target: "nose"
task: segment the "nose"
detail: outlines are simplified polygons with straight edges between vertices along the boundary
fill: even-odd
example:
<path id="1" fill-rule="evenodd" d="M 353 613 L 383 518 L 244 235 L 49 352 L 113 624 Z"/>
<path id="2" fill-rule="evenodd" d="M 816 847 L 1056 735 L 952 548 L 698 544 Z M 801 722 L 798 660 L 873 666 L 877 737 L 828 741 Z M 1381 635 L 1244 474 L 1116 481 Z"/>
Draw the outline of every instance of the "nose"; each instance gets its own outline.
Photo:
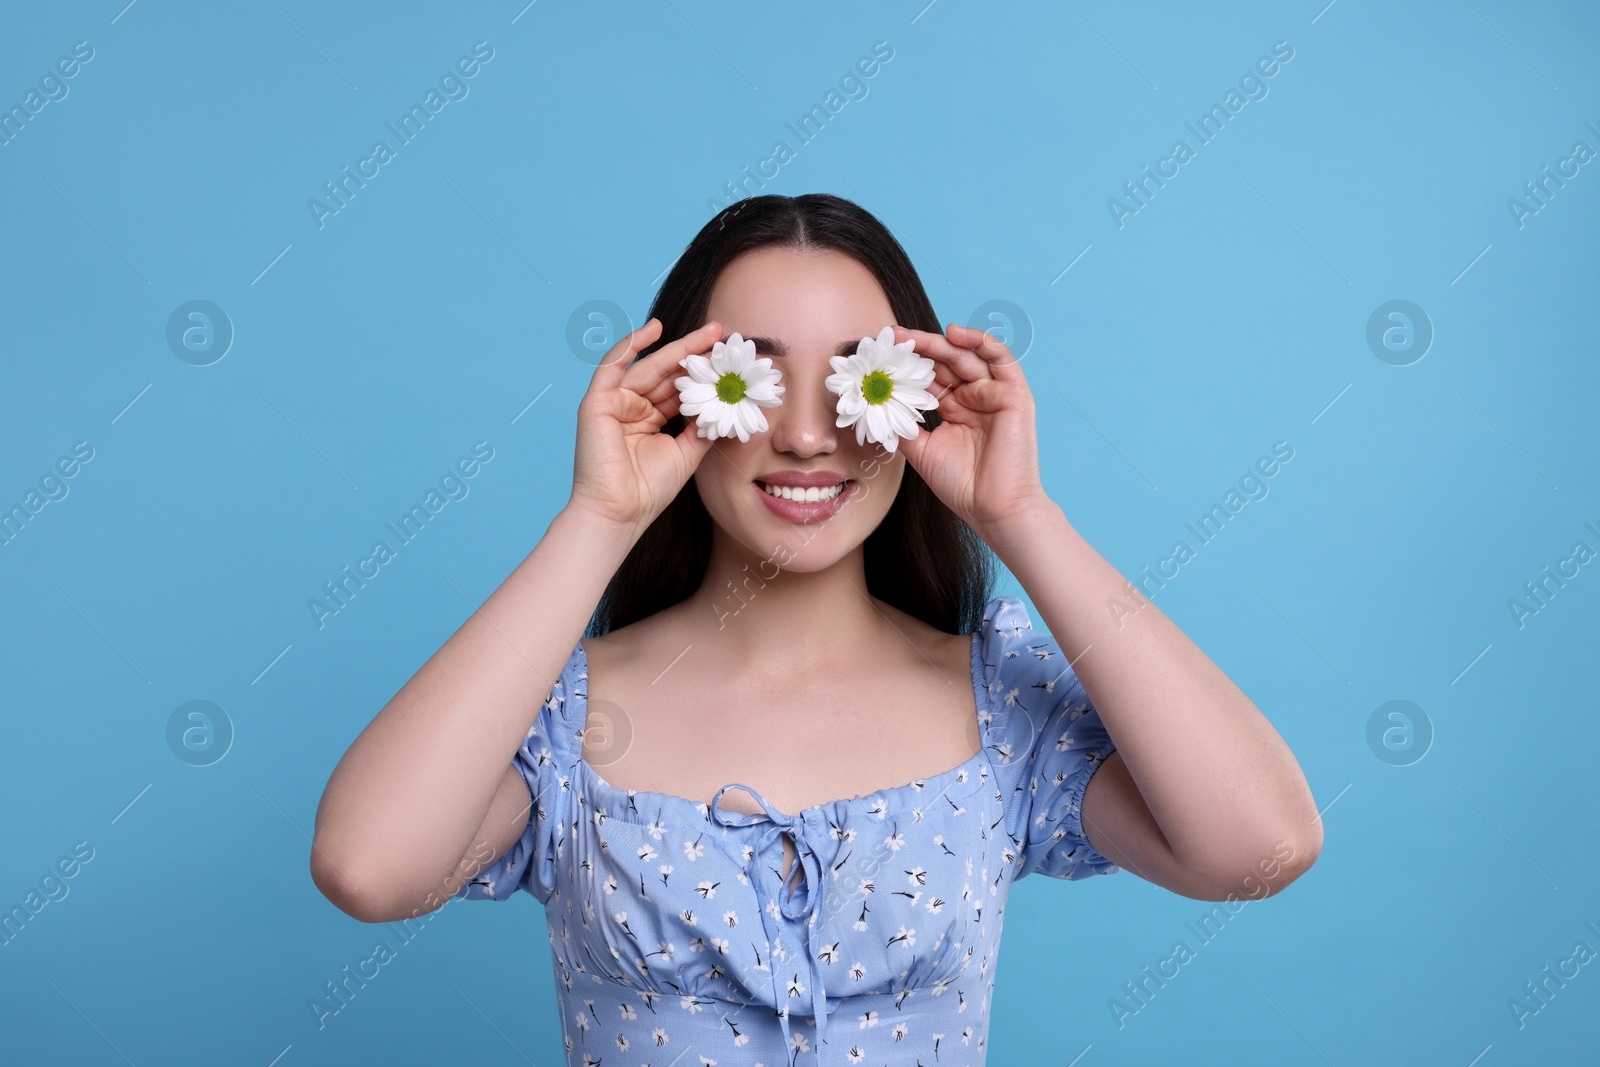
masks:
<path id="1" fill-rule="evenodd" d="M 803 458 L 835 451 L 837 447 L 837 396 L 825 386 L 825 377 L 832 371 L 825 363 L 822 370 L 802 365 L 797 361 L 785 370 L 783 381 L 785 389 L 780 406 L 766 412 L 771 430 L 771 443 L 774 449 Z"/>

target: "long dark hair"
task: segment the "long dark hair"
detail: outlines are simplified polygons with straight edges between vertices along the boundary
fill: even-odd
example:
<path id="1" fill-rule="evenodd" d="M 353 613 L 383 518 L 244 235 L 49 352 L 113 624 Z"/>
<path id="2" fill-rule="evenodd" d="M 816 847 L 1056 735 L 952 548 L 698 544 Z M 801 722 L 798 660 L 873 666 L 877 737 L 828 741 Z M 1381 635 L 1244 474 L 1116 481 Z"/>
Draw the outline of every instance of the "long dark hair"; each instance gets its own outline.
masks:
<path id="1" fill-rule="evenodd" d="M 640 353 L 638 359 L 703 324 L 714 284 L 723 269 L 742 253 L 765 247 L 836 251 L 851 256 L 872 272 L 884 291 L 898 324 L 923 331 L 943 332 L 923 286 L 903 248 L 878 219 L 854 203 L 828 193 L 796 196 L 760 195 L 728 205 L 702 228 L 669 272 L 650 309 L 662 325 L 660 340 Z M 864 561 L 868 593 L 942 631 L 962 635 L 978 630 L 994 579 L 995 559 L 985 542 L 934 494 L 908 462 L 898 492 L 884 519 L 864 541 Z M 606 588 L 585 636 L 598 636 L 651 615 L 692 595 L 704 581 L 711 554 L 712 524 L 692 478 L 635 543 Z M 680 413 L 666 422 L 661 431 L 675 436 L 690 426 Z M 923 411 L 925 433 L 942 422 L 937 409 Z"/>

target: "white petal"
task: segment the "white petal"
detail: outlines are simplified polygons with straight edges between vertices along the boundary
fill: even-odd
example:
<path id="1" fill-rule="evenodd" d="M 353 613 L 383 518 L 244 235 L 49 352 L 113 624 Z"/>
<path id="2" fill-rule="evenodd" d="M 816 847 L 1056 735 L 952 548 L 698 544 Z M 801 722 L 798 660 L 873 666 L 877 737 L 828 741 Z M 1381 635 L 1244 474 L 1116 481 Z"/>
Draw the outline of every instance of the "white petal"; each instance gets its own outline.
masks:
<path id="1" fill-rule="evenodd" d="M 852 380 L 852 376 L 842 371 L 828 375 L 825 379 L 825 387 L 837 394 L 844 391 Z"/>
<path id="2" fill-rule="evenodd" d="M 845 372 L 858 379 L 864 377 L 875 368 L 869 352 L 861 350 L 846 357 L 846 367 Z"/>
<path id="3" fill-rule="evenodd" d="M 702 355 L 692 354 L 680 362 L 694 381 L 705 383 L 713 383 L 719 378 L 719 373 L 708 358 Z"/>
<path id="4" fill-rule="evenodd" d="M 744 341 L 736 332 L 725 346 L 725 358 L 729 369 L 742 375 L 746 373 L 755 362 L 754 342 Z"/>
<path id="5" fill-rule="evenodd" d="M 777 386 L 781 380 L 781 374 L 770 367 L 770 363 L 764 358 L 742 374 L 746 384 L 747 391 L 755 389 L 765 389 Z M 768 366 L 764 368 L 759 365 L 763 362 L 767 362 Z"/>
<path id="6" fill-rule="evenodd" d="M 920 388 L 897 385 L 894 394 L 894 399 L 910 407 L 929 409 L 938 407 L 938 400 L 926 391 Z"/>
<path id="7" fill-rule="evenodd" d="M 697 403 L 704 404 L 717 397 L 716 389 L 714 384 L 690 382 L 686 385 L 680 385 L 680 393 L 685 403 Z M 679 379 L 680 383 L 686 379 Z"/>
<path id="8" fill-rule="evenodd" d="M 897 435 L 907 437 L 914 436 L 918 429 L 916 421 L 912 416 L 908 407 L 894 400 L 883 405 L 887 420 Z"/>
<path id="9" fill-rule="evenodd" d="M 894 436 L 887 419 L 882 409 L 884 405 L 870 405 L 865 417 L 868 425 L 869 436 L 876 442 L 885 443 Z"/>
<path id="10" fill-rule="evenodd" d="M 909 381 L 922 380 L 926 381 L 932 379 L 935 366 L 934 361 L 913 355 L 912 357 L 895 361 L 893 373 L 897 380 L 905 380 Z"/>
<path id="11" fill-rule="evenodd" d="M 748 440 L 747 434 L 764 431 L 767 427 L 765 418 L 757 405 L 742 401 L 732 406 L 732 417 L 736 425 L 742 431 L 740 440 Z"/>

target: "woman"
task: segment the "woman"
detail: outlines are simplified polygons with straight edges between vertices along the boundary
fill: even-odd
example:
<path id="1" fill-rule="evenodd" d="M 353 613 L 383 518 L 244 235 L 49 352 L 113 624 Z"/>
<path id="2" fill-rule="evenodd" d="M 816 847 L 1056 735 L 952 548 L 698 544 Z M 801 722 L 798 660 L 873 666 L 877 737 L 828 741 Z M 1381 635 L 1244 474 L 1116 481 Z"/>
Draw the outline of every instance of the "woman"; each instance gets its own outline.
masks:
<path id="1" fill-rule="evenodd" d="M 369 923 L 417 916 L 458 898 L 505 900 L 520 887 L 545 905 L 569 1064 L 815 1062 L 982 1063 L 1002 916 L 1011 882 L 1033 871 L 1069 880 L 1126 869 L 1177 893 L 1206 900 L 1270 895 L 1311 866 L 1321 845 L 1320 821 L 1302 772 L 1278 733 L 1223 673 L 1078 534 L 1039 483 L 1033 395 L 1010 351 L 983 331 L 939 323 L 904 250 L 872 215 L 837 196 L 756 196 L 725 209 L 698 234 L 665 281 L 648 322 L 607 353 L 579 406 L 573 493 L 532 552 L 360 734 L 331 777 L 318 814 L 311 874 L 334 904 Z M 828 363 L 886 327 L 936 365 L 937 409 L 893 450 L 841 429 Z M 745 440 L 689 433 L 676 382 L 685 361 L 735 333 L 752 341 L 786 383 L 766 429 Z M 1039 628 L 1018 597 L 988 595 L 996 556 L 1038 605 Z M 808 475 L 837 494 L 831 504 L 777 500 Z"/>

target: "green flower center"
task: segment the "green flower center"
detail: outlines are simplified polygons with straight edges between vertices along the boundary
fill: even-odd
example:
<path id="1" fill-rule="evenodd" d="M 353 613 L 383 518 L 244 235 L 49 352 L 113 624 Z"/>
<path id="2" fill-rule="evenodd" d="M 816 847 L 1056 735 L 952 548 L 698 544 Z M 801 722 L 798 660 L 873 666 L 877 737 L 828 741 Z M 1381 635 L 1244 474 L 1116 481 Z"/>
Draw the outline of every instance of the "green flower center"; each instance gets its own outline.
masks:
<path id="1" fill-rule="evenodd" d="M 893 392 L 893 380 L 885 373 L 881 371 L 874 371 L 863 378 L 861 386 L 864 399 L 870 404 L 882 404 L 890 398 Z"/>
<path id="2" fill-rule="evenodd" d="M 728 404 L 735 404 L 744 398 L 746 393 L 746 384 L 741 375 L 733 372 L 726 372 L 716 382 L 716 392 L 719 399 Z"/>

